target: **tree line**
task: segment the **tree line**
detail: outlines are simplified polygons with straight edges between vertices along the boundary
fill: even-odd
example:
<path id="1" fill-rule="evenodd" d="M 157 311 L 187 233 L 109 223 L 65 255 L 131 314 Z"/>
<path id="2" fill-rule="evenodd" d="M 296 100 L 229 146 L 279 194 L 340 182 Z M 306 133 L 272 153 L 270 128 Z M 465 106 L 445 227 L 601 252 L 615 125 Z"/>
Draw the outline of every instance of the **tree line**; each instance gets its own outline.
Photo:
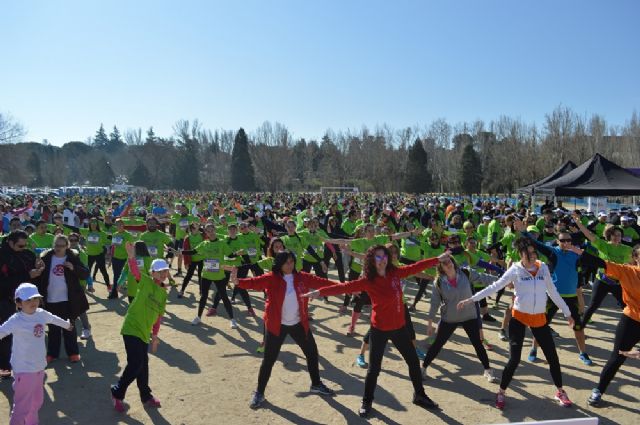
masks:
<path id="1" fill-rule="evenodd" d="M 598 152 L 622 166 L 640 167 L 640 118 L 635 111 L 624 125 L 609 124 L 601 115 L 581 116 L 567 107 L 560 106 L 547 115 L 541 127 L 518 118 L 503 116 L 489 122 L 480 120 L 452 125 L 444 119 L 438 119 L 425 126 L 410 127 L 398 130 L 385 125 L 372 129 L 334 131 L 328 129 L 320 140 L 295 138 L 286 126 L 280 123 L 265 122 L 257 129 L 248 133 L 243 130 L 205 129 L 199 121 L 180 120 L 174 123 L 172 135 L 158 137 L 152 128 L 121 131 L 115 126 L 108 132 L 102 124 L 95 134 L 83 142 L 69 142 L 58 148 L 45 143 L 7 143 L 17 139 L 4 138 L 0 147 L 0 183 L 5 185 L 56 186 L 87 184 L 104 186 L 118 182 L 154 189 L 204 190 L 213 191 L 314 191 L 323 186 L 356 186 L 362 191 L 428 193 L 507 193 L 546 175 L 568 159 L 578 164 Z M 13 126 L 13 134 L 24 135 L 24 130 Z"/>

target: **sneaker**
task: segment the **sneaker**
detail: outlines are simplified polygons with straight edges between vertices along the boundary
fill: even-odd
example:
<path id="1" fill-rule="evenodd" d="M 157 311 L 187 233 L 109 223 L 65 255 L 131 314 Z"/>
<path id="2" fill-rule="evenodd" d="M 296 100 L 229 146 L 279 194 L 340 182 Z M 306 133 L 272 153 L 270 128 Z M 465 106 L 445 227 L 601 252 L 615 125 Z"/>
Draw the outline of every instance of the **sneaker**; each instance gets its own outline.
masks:
<path id="1" fill-rule="evenodd" d="M 233 297 L 231 300 L 230 298 L 230 303 L 233 305 L 237 304 L 236 303 L 236 301 Z"/>
<path id="2" fill-rule="evenodd" d="M 420 349 L 417 347 L 416 348 L 416 353 L 419 359 L 420 360 L 424 360 L 426 356 L 426 353 L 425 353 Z"/>
<path id="3" fill-rule="evenodd" d="M 593 365 L 593 363 L 589 356 L 585 351 L 584 353 L 580 353 L 579 358 L 585 365 L 589 366 Z"/>
<path id="4" fill-rule="evenodd" d="M 110 292 L 112 290 L 112 286 L 111 284 L 107 284 L 107 290 Z M 94 279 L 95 281 L 95 278 Z"/>
<path id="5" fill-rule="evenodd" d="M 561 406 L 566 407 L 571 407 L 572 403 L 568 397 L 565 391 L 561 389 L 557 391 L 554 398 L 558 401 Z"/>
<path id="6" fill-rule="evenodd" d="M 593 389 L 591 394 L 587 401 L 590 406 L 599 406 L 602 400 L 602 395 L 600 391 L 596 388 L 597 389 Z"/>
<path id="7" fill-rule="evenodd" d="M 427 368 L 425 367 L 423 367 L 421 371 L 422 379 L 423 381 L 427 381 L 429 378 L 428 379 Z"/>
<path id="8" fill-rule="evenodd" d="M 253 391 L 252 398 L 250 404 L 250 408 L 255 409 L 259 408 L 261 405 L 265 400 L 264 394 L 257 391 Z"/>
<path id="9" fill-rule="evenodd" d="M 482 339 L 482 342 L 486 350 L 491 351 L 493 350 L 493 346 L 489 343 L 487 339 Z"/>
<path id="10" fill-rule="evenodd" d="M 75 355 L 70 355 L 69 358 L 70 362 L 75 363 L 80 362 L 81 358 L 82 357 L 78 354 L 73 354 Z"/>
<path id="11" fill-rule="evenodd" d="M 55 357 L 48 355 L 47 354 L 46 359 L 47 364 L 48 364 L 56 360 L 56 357 Z"/>
<path id="12" fill-rule="evenodd" d="M 425 394 L 420 394 L 422 395 L 415 394 L 413 398 L 413 404 L 414 404 L 427 409 L 437 409 L 439 405 L 432 400 Z"/>
<path id="13" fill-rule="evenodd" d="M 501 410 L 503 410 L 505 406 L 506 401 L 506 397 L 504 393 L 503 392 L 499 392 L 496 394 L 495 407 Z"/>
<path id="14" fill-rule="evenodd" d="M 115 410 L 120 413 L 124 413 L 126 409 L 124 404 L 123 400 L 115 398 L 113 395 L 111 397 L 113 405 Z"/>
<path id="15" fill-rule="evenodd" d="M 179 297 L 179 299 L 184 297 L 184 293 L 185 292 L 182 291 L 178 292 L 177 297 L 178 299 Z"/>
<path id="16" fill-rule="evenodd" d="M 200 317 L 197 317 L 197 316 L 191 321 L 191 325 L 197 325 L 201 323 L 201 321 Z"/>
<path id="17" fill-rule="evenodd" d="M 146 406 L 144 407 L 159 408 L 161 407 L 161 403 L 159 399 L 153 396 L 151 398 L 143 403 Z"/>
<path id="18" fill-rule="evenodd" d="M 355 332 L 355 330 L 353 326 L 349 326 L 348 330 L 346 334 L 348 336 L 354 336 Z"/>
<path id="19" fill-rule="evenodd" d="M 209 308 L 206 314 L 207 317 L 212 317 L 217 315 L 217 311 L 216 308 L 212 308 L 214 307 L 210 308 Z"/>
<path id="20" fill-rule="evenodd" d="M 319 395 L 331 396 L 335 395 L 335 392 L 326 386 L 324 383 L 320 382 L 319 384 L 315 385 L 311 385 L 310 390 L 312 393 L 321 394 Z"/>
<path id="21" fill-rule="evenodd" d="M 371 403 L 368 403 L 363 401 L 360 408 L 359 407 L 358 413 L 361 418 L 366 418 L 370 415 L 372 408 L 372 407 Z"/>
<path id="22" fill-rule="evenodd" d="M 91 338 L 92 334 L 90 329 L 83 329 L 83 330 L 80 337 L 82 340 L 86 340 L 90 338 Z"/>
<path id="23" fill-rule="evenodd" d="M 368 367 L 368 365 L 365 360 L 364 354 L 359 354 L 361 355 L 358 355 L 355 362 L 358 367 L 363 368 L 363 369 Z"/>
<path id="24" fill-rule="evenodd" d="M 248 316 L 250 316 L 254 318 L 257 318 L 257 316 L 253 308 L 249 308 L 247 312 Z"/>
<path id="25" fill-rule="evenodd" d="M 1 369 L 0 372 L 0 379 L 7 379 L 11 378 L 12 374 L 12 371 L 7 369 Z"/>
<path id="26" fill-rule="evenodd" d="M 549 327 L 551 333 L 553 337 L 559 337 L 559 335 L 553 328 Z"/>
<path id="27" fill-rule="evenodd" d="M 488 313 L 487 313 L 482 316 L 482 320 L 486 322 L 497 322 L 497 319 L 496 319 Z"/>
<path id="28" fill-rule="evenodd" d="M 95 288 L 93 286 L 89 286 L 87 289 L 87 290 L 89 293 L 93 293 L 95 292 Z"/>
<path id="29" fill-rule="evenodd" d="M 182 277 L 183 275 L 182 276 L 182 271 L 180 270 L 178 270 L 177 273 L 174 274 L 174 277 Z"/>
<path id="30" fill-rule="evenodd" d="M 485 370 L 483 375 L 487 380 L 488 382 L 493 383 L 497 382 L 497 379 L 494 374 L 492 369 L 489 369 Z"/>
<path id="31" fill-rule="evenodd" d="M 500 329 L 500 333 L 499 331 L 500 336 L 499 337 L 501 341 L 505 341 L 505 342 L 509 340 L 508 336 L 505 329 Z"/>
<path id="32" fill-rule="evenodd" d="M 346 315 L 347 313 L 347 307 L 343 305 L 339 307 L 339 314 L 342 315 Z"/>
<path id="33" fill-rule="evenodd" d="M 235 319 L 231 319 L 230 321 L 230 325 L 231 329 L 238 329 L 238 325 Z"/>
<path id="34" fill-rule="evenodd" d="M 413 305 L 408 308 L 409 312 L 414 313 L 416 311 L 416 307 Z"/>
<path id="35" fill-rule="evenodd" d="M 262 343 L 257 347 L 256 352 L 260 353 L 264 353 L 265 352 L 265 348 L 264 343 Z"/>
<path id="36" fill-rule="evenodd" d="M 528 361 L 533 362 L 535 362 L 537 359 L 537 350 L 534 348 L 532 348 L 529 353 L 528 357 Z"/>

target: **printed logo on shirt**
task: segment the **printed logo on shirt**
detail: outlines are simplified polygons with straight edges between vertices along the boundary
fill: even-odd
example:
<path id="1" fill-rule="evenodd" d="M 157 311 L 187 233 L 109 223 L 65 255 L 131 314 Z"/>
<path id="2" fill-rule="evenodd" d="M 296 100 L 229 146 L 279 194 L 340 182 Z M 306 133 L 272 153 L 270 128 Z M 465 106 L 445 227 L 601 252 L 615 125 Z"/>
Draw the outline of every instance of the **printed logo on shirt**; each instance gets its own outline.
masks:
<path id="1" fill-rule="evenodd" d="M 44 326 L 41 324 L 36 324 L 33 329 L 33 335 L 36 337 L 40 338 L 44 336 Z"/>
<path id="2" fill-rule="evenodd" d="M 64 266 L 61 264 L 59 264 L 54 267 L 53 272 L 55 276 L 64 276 Z"/>

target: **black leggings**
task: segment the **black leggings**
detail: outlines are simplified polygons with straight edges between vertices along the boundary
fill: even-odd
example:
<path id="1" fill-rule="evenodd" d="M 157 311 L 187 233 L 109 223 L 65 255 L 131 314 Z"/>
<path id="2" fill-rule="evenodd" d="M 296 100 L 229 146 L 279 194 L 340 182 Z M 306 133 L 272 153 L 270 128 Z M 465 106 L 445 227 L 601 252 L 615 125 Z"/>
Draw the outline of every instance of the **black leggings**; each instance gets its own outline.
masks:
<path id="1" fill-rule="evenodd" d="M 354 306 L 353 311 L 359 314 L 362 310 L 363 306 L 367 305 L 371 305 L 371 301 L 370 298 L 367 293 L 364 291 L 354 297 Z"/>
<path id="2" fill-rule="evenodd" d="M 345 282 L 345 275 L 343 262 L 342 257 L 342 251 L 334 244 L 336 258 L 334 261 L 334 263 L 338 273 L 339 281 L 343 283 Z M 329 266 L 331 260 L 333 260 L 333 252 L 328 248 L 325 243 L 324 254 L 324 262 Z"/>
<path id="3" fill-rule="evenodd" d="M 582 327 L 586 327 L 591 317 L 600 306 L 607 294 L 610 293 L 615 297 L 619 305 L 624 308 L 624 303 L 622 299 L 622 290 L 620 284 L 612 284 L 597 278 L 594 282 L 592 292 L 590 305 L 584 313 Z"/>
<path id="4" fill-rule="evenodd" d="M 203 266 L 203 261 L 192 261 L 189 265 L 184 279 L 181 288 L 181 292 L 184 293 L 188 284 L 193 276 L 197 268 L 198 279 L 198 283 L 201 281 L 201 277 Z"/>
<path id="5" fill-rule="evenodd" d="M 416 339 L 416 335 L 409 310 L 407 304 L 404 304 L 405 321 L 405 325 L 409 334 L 411 341 L 413 341 Z M 363 340 L 364 344 L 369 344 L 371 332 L 371 325 L 366 334 L 364 335 Z"/>
<path id="6" fill-rule="evenodd" d="M 233 313 L 232 306 L 227 294 L 226 287 L 228 280 L 227 276 L 225 278 L 218 280 L 212 281 L 203 277 L 200 283 L 200 298 L 198 308 L 198 317 L 201 317 L 205 307 L 208 294 L 213 282 L 215 284 L 217 292 L 216 294 L 220 294 L 222 300 L 225 308 L 230 319 L 233 319 Z"/>
<path id="7" fill-rule="evenodd" d="M 478 319 L 474 318 L 463 322 L 453 323 L 445 322 L 441 320 L 438 327 L 434 342 L 429 348 L 422 366 L 426 369 L 437 356 L 445 344 L 459 325 L 462 325 L 473 346 L 480 361 L 485 369 L 490 369 L 489 358 L 480 338 L 480 328 Z"/>
<path id="8" fill-rule="evenodd" d="M 114 280 L 113 281 L 113 285 L 110 294 L 111 296 L 118 297 L 117 284 L 120 276 L 125 265 L 127 261 L 126 259 L 122 259 L 112 258 L 112 268 Z"/>
<path id="9" fill-rule="evenodd" d="M 371 327 L 369 362 L 369 367 L 366 375 L 363 402 L 369 404 L 373 401 L 379 373 L 380 373 L 383 356 L 388 341 L 390 339 L 409 367 L 409 373 L 414 389 L 414 395 L 425 395 L 422 380 L 419 361 L 415 349 L 412 344 L 409 333 L 406 326 L 399 329 L 390 331 L 384 331 Z"/>
<path id="10" fill-rule="evenodd" d="M 503 372 L 500 387 L 502 390 L 506 390 L 512 379 L 516 369 L 520 361 L 525 333 L 527 326 L 515 318 L 512 317 L 509 324 L 510 358 Z M 562 378 L 560 365 L 553 338 L 547 323 L 544 326 L 531 328 L 534 337 L 540 346 L 548 363 L 553 381 L 556 387 L 562 388 Z"/>
<path id="11" fill-rule="evenodd" d="M 351 269 L 350 269 L 348 273 L 348 281 L 352 281 L 358 279 L 360 275 L 361 274 L 357 272 Z M 344 307 L 348 307 L 349 304 L 351 300 L 351 294 L 345 294 L 345 296 L 343 304 Z"/>
<path id="12" fill-rule="evenodd" d="M 419 279 L 418 282 L 418 290 L 413 301 L 412 305 L 414 309 L 419 301 L 420 301 L 425 293 L 430 280 L 424 279 Z"/>
<path id="13" fill-rule="evenodd" d="M 248 272 L 251 270 L 254 277 L 262 275 L 264 273 L 262 269 L 256 264 L 246 264 L 239 267 L 237 273 L 237 278 L 245 278 L 248 276 Z M 232 293 L 231 299 L 235 300 L 235 296 L 240 295 L 242 299 L 248 309 L 252 308 L 250 297 L 248 291 L 237 286 L 235 286 Z M 219 302 L 218 294 L 214 302 L 214 307 L 216 307 Z"/>
<path id="14" fill-rule="evenodd" d="M 318 353 L 317 346 L 310 329 L 306 334 L 302 325 L 300 323 L 291 326 L 283 325 L 280 326 L 280 335 L 275 335 L 270 332 L 266 332 L 264 357 L 259 371 L 257 391 L 263 394 L 270 377 L 273 366 L 277 358 L 283 343 L 287 335 L 290 335 L 295 342 L 302 350 L 306 358 L 307 368 L 311 379 L 312 385 L 316 385 L 320 384 Z"/>
<path id="15" fill-rule="evenodd" d="M 121 400 L 125 398 L 126 392 L 129 385 L 135 380 L 139 389 L 141 401 L 144 403 L 152 398 L 151 391 L 149 385 L 148 344 L 139 338 L 131 335 L 123 335 L 127 359 L 127 364 L 117 384 L 113 386 L 111 390 L 114 397 Z"/>
<path id="16" fill-rule="evenodd" d="M 628 351 L 632 349 L 640 340 L 640 323 L 623 314 L 618 324 L 615 335 L 613 350 L 608 360 L 601 373 L 599 382 L 597 388 L 604 394 L 611 381 L 627 358 L 619 354 L 619 350 Z"/>
<path id="17" fill-rule="evenodd" d="M 108 285 L 110 284 L 110 279 L 107 271 L 105 259 L 105 253 L 103 252 L 97 255 L 88 255 L 88 268 L 91 273 L 93 265 L 96 264 L 96 269 L 93 273 L 94 280 L 98 270 L 100 271 L 103 277 L 104 282 Z"/>

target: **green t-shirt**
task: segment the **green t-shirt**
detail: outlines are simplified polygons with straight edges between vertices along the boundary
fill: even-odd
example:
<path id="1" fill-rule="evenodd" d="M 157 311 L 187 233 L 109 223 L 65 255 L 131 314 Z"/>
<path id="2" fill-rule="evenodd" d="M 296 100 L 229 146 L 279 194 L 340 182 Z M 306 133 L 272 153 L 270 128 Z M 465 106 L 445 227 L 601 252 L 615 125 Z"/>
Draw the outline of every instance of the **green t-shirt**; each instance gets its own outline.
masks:
<path id="1" fill-rule="evenodd" d="M 54 238 L 55 238 L 53 234 L 47 233 L 40 235 L 34 232 L 29 238 L 31 246 L 31 250 L 35 252 L 38 256 L 44 249 L 53 249 Z"/>
<path id="2" fill-rule="evenodd" d="M 108 236 L 105 232 L 101 231 L 89 231 L 89 229 L 84 228 L 79 230 L 81 234 L 85 240 L 85 245 L 87 254 L 92 256 L 99 255 L 103 252 L 105 246 L 109 246 Z"/>
<path id="3" fill-rule="evenodd" d="M 198 222 L 200 221 L 197 217 L 190 215 L 183 216 L 179 214 L 174 214 L 171 218 L 171 223 L 175 225 L 176 231 L 176 235 L 175 233 L 176 240 L 183 240 L 188 233 L 188 229 L 191 223 Z"/>
<path id="4" fill-rule="evenodd" d="M 263 259 L 262 259 L 257 262 L 258 266 L 263 270 L 267 272 L 271 272 L 274 263 L 274 259 L 271 257 L 267 257 Z"/>
<path id="5" fill-rule="evenodd" d="M 226 264 L 236 266 L 240 266 L 242 263 L 242 255 L 246 254 L 245 247 L 243 240 L 236 236 L 236 238 L 232 238 L 228 237 L 224 239 L 225 243 L 230 247 L 231 253 L 228 255 L 233 255 L 239 251 L 243 250 L 243 254 L 232 256 L 234 257 L 228 256 L 225 259 Z"/>
<path id="6" fill-rule="evenodd" d="M 195 249 L 197 253 L 203 260 L 203 265 L 202 278 L 214 281 L 225 279 L 225 273 L 222 266 L 229 263 L 225 259 L 225 257 L 233 253 L 230 245 L 225 240 L 217 239 L 213 241 L 206 240 L 197 245 Z"/>
<path id="7" fill-rule="evenodd" d="M 342 222 L 341 228 L 347 235 L 352 236 L 354 235 L 356 227 L 356 223 L 350 220 L 347 219 Z"/>
<path id="8" fill-rule="evenodd" d="M 415 236 L 412 235 L 411 237 L 402 239 L 401 242 L 401 256 L 413 261 L 419 261 L 422 257 L 422 252 L 421 247 L 422 241 Z"/>
<path id="9" fill-rule="evenodd" d="M 47 232 L 53 234 L 55 231 L 57 227 L 59 227 L 63 229 L 63 234 L 67 236 L 71 234 L 71 229 L 63 225 L 59 226 L 57 226 L 53 224 L 47 224 Z"/>
<path id="10" fill-rule="evenodd" d="M 158 230 L 154 231 L 147 231 L 141 234 L 139 238 L 141 241 L 145 242 L 150 255 L 153 259 L 162 258 L 164 257 L 165 249 L 165 245 L 169 245 L 172 241 L 171 237 L 165 233 Z"/>
<path id="11" fill-rule="evenodd" d="M 125 246 L 128 241 L 132 243 L 136 240 L 132 234 L 125 230 L 125 231 L 113 233 L 112 236 L 111 243 L 114 248 L 113 258 L 124 260 L 128 258 Z"/>
<path id="12" fill-rule="evenodd" d="M 166 289 L 156 284 L 149 275 L 141 271 L 141 278 L 137 286 L 137 293 L 133 301 L 128 308 L 121 330 L 121 335 L 128 335 L 137 337 L 148 344 L 150 340 L 150 336 L 154 323 L 164 314 L 167 297 L 167 293 Z"/>
<path id="13" fill-rule="evenodd" d="M 444 253 L 445 247 L 439 244 L 435 249 L 429 243 L 425 242 L 421 246 L 423 253 L 423 257 L 424 259 L 436 257 Z M 434 278 L 436 274 L 436 268 L 428 268 L 422 272 Z"/>
<path id="14" fill-rule="evenodd" d="M 389 236 L 380 235 L 374 237 L 371 239 L 363 238 L 355 239 L 351 241 L 350 246 L 352 251 L 357 253 L 364 254 L 372 246 L 379 245 L 383 245 L 389 242 Z M 362 267 L 363 261 L 359 258 L 353 257 L 350 268 L 355 272 L 360 273 L 362 272 Z"/>
<path id="15" fill-rule="evenodd" d="M 309 245 L 304 236 L 304 234 L 296 234 L 292 236 L 287 235 L 282 237 L 283 242 L 286 248 L 295 254 L 296 258 L 296 270 L 298 271 L 302 270 L 303 260 L 304 254 L 307 246 Z"/>
<path id="16" fill-rule="evenodd" d="M 592 242 L 592 244 L 598 251 L 601 258 L 606 261 L 609 261 L 620 264 L 627 264 L 631 262 L 632 247 L 622 244 L 618 245 L 614 245 L 602 239 L 597 239 Z"/>
<path id="17" fill-rule="evenodd" d="M 324 255 L 324 241 L 329 238 L 327 234 L 321 229 L 319 229 L 313 233 L 306 231 L 300 233 L 306 241 L 308 246 L 310 246 L 321 259 Z M 307 252 L 305 252 L 303 259 L 309 262 L 313 263 L 317 263 L 317 260 Z"/>
<path id="18" fill-rule="evenodd" d="M 204 240 L 203 235 L 199 232 L 195 233 L 193 233 L 188 235 L 189 245 L 190 249 L 193 249 Z M 195 254 L 191 256 L 191 261 L 193 262 L 197 262 L 202 261 L 202 256 L 198 254 Z"/>
<path id="19" fill-rule="evenodd" d="M 515 262 L 520 260 L 519 255 L 515 248 L 514 243 L 517 238 L 516 233 L 508 229 L 500 241 L 501 245 L 506 248 L 506 261 L 510 260 L 511 262 Z"/>
<path id="20" fill-rule="evenodd" d="M 498 220 L 494 219 L 489 223 L 485 244 L 487 246 L 491 246 L 493 243 L 493 235 L 495 232 L 497 236 L 496 241 L 498 241 L 501 239 L 502 229 Z"/>
<path id="21" fill-rule="evenodd" d="M 632 243 L 632 242 L 637 240 L 640 239 L 640 236 L 636 230 L 632 227 L 622 227 L 621 229 L 623 233 L 623 241 L 628 243 Z"/>
<path id="22" fill-rule="evenodd" d="M 241 244 L 245 251 L 245 254 L 249 256 L 251 264 L 255 264 L 261 258 L 262 252 L 263 242 L 260 236 L 253 232 L 247 232 L 238 234 L 238 239 L 240 240 Z"/>
<path id="23" fill-rule="evenodd" d="M 123 273 L 126 277 L 127 287 L 127 295 L 130 297 L 136 297 L 138 290 L 138 283 L 133 274 L 129 272 L 129 266 L 128 261 L 123 269 Z M 136 257 L 136 261 L 138 268 L 142 273 L 150 270 L 152 259 L 151 257 Z"/>

